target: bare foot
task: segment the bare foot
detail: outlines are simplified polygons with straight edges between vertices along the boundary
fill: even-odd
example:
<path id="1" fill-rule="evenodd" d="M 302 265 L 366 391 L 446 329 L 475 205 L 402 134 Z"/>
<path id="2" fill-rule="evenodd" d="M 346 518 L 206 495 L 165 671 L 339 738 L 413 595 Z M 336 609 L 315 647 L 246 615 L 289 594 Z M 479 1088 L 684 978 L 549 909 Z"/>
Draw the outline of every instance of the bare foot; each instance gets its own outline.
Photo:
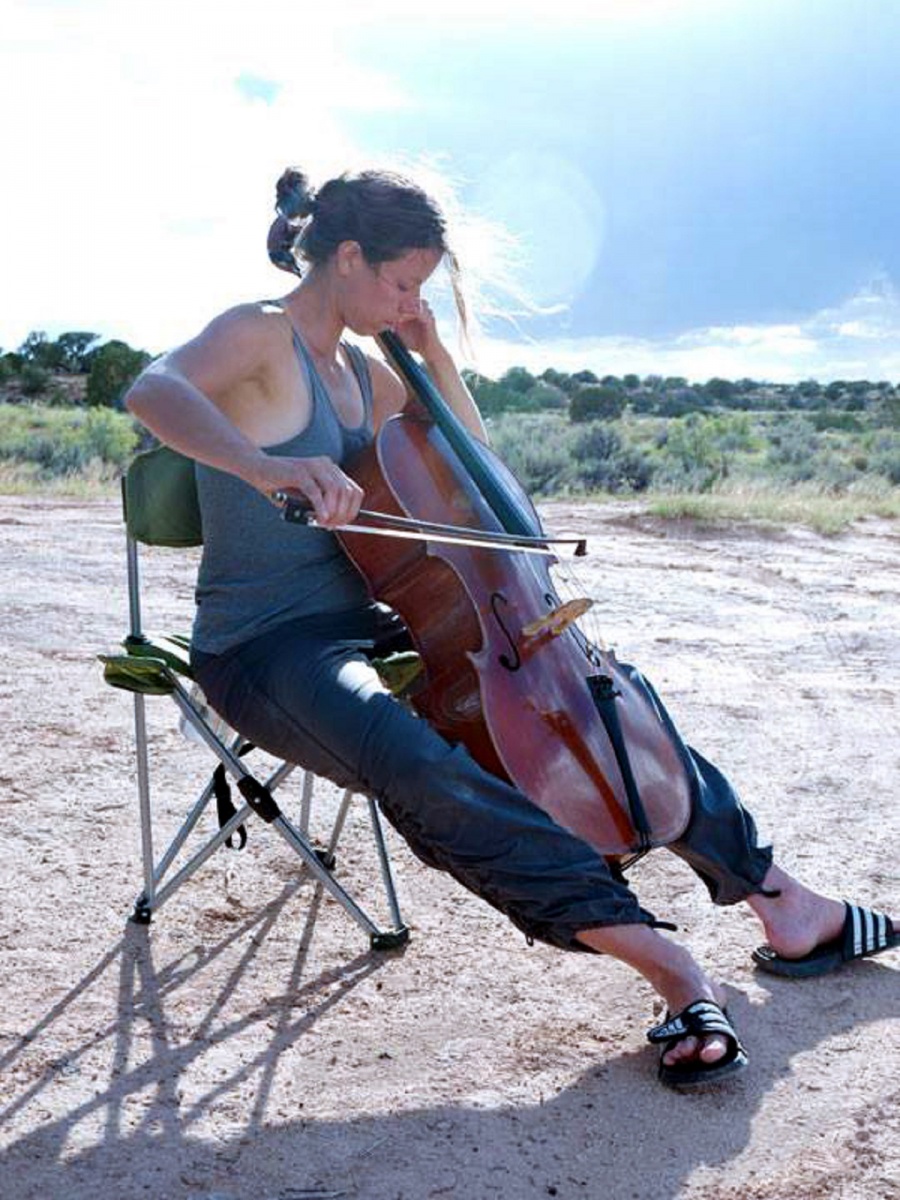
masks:
<path id="1" fill-rule="evenodd" d="M 708 976 L 685 948 L 671 941 L 647 925 L 619 925 L 582 931 L 578 936 L 589 948 L 615 957 L 629 964 L 645 977 L 662 997 L 670 1014 L 674 1016 L 696 1000 L 710 1000 L 722 1007 L 725 1001 L 724 990 Z M 712 1065 L 726 1054 L 728 1047 L 724 1038 L 717 1034 L 702 1038 L 685 1037 L 667 1050 L 662 1061 L 669 1066 L 695 1059 Z"/>
<path id="2" fill-rule="evenodd" d="M 708 1065 L 713 1064 L 725 1056 L 728 1047 L 724 1038 L 718 1035 L 712 1035 L 702 1038 L 686 1036 L 671 1046 L 662 1056 L 662 1062 L 667 1066 L 686 1063 L 692 1060 L 698 1060 Z M 674 1016 L 696 1000 L 711 1000 L 724 1009 L 726 999 L 724 991 L 717 983 L 708 980 L 708 986 L 704 988 L 703 993 L 684 998 L 685 994 L 680 988 L 674 994 L 678 999 L 670 999 L 666 996 L 668 1011 Z"/>
<path id="3" fill-rule="evenodd" d="M 775 898 L 756 894 L 748 897 L 748 903 L 763 924 L 768 944 L 780 955 L 787 958 L 800 958 L 811 952 L 817 946 L 838 936 L 843 927 L 845 909 L 843 903 L 823 896 L 802 885 L 777 866 L 773 864 L 762 883 L 767 890 L 778 890 L 781 894 Z"/>

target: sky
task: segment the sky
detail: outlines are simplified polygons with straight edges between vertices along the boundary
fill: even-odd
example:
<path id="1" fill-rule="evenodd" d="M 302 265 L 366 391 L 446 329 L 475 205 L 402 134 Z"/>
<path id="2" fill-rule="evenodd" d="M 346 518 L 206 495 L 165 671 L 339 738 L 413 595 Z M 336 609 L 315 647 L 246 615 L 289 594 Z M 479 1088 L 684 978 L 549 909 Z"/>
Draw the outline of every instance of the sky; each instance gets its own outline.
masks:
<path id="1" fill-rule="evenodd" d="M 481 319 L 469 364 L 494 377 L 510 366 L 710 378 L 900 380 L 900 159 L 895 144 L 900 114 L 900 1 L 884 0 L 389 0 L 324 4 L 282 0 L 154 0 L 0 0 L 0 147 L 0 347 L 13 350 L 32 331 L 90 330 L 157 353 L 186 339 L 230 304 L 283 293 L 287 282 L 266 260 L 265 236 L 273 214 L 274 182 L 286 164 L 301 166 L 316 180 L 369 165 L 398 167 L 418 177 L 447 204 L 456 245 Z M 437 281 L 432 296 L 451 345 L 457 345 L 447 287 Z"/>

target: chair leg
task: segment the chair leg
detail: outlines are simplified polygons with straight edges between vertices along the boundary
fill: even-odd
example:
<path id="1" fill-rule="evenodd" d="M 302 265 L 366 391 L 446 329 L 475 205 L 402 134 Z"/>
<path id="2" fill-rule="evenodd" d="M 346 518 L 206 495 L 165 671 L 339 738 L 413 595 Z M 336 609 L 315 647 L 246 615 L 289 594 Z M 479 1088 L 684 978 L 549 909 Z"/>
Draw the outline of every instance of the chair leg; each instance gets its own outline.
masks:
<path id="1" fill-rule="evenodd" d="M 147 734 L 146 727 L 145 697 L 136 691 L 133 696 L 137 779 L 141 833 L 142 863 L 144 887 L 134 904 L 133 918 L 137 923 L 148 924 L 155 904 L 155 880 L 151 813 Z"/>
<path id="2" fill-rule="evenodd" d="M 178 680 L 172 679 L 172 696 L 185 719 L 236 781 L 245 803 L 216 834 L 209 838 L 171 878 L 165 878 L 176 856 L 208 806 L 214 790 L 210 783 L 204 788 L 158 865 L 154 861 L 149 776 L 148 747 L 143 694 L 135 693 L 135 722 L 144 878 L 144 890 L 135 903 L 133 919 L 146 924 L 158 908 L 226 842 L 233 832 L 254 814 L 275 828 L 303 861 L 311 873 L 368 935 L 373 949 L 392 949 L 407 943 L 410 933 L 402 922 L 381 827 L 374 804 L 370 801 L 370 816 L 392 923 L 388 930 L 379 926 L 332 874 L 335 848 L 344 826 L 353 793 L 345 791 L 333 826 L 327 851 L 318 850 L 310 841 L 309 832 L 314 776 L 304 772 L 299 829 L 285 817 L 271 794 L 295 769 L 292 764 L 281 764 L 262 784 L 249 771 L 240 757 L 241 738 L 228 747 L 213 731 Z"/>
<path id="3" fill-rule="evenodd" d="M 383 930 L 376 924 L 322 863 L 315 851 L 282 813 L 271 823 L 303 860 L 313 876 L 342 906 L 369 936 L 372 947 L 382 949 L 403 945 L 408 939 L 408 929 Z"/>
<path id="4" fill-rule="evenodd" d="M 387 897 L 391 919 L 395 929 L 405 928 L 402 919 L 394 881 L 392 868 L 385 841 L 381 817 L 375 801 L 369 796 L 368 801 L 369 813 L 373 834 L 376 844 L 382 876 L 383 883 Z"/>

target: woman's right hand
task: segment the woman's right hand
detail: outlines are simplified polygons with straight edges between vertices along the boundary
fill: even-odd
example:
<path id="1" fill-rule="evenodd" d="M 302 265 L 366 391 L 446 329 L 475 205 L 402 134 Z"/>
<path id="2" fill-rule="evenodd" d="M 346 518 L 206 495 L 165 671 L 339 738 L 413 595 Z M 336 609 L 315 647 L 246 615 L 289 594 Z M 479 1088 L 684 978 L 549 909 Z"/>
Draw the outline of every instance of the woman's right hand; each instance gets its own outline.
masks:
<path id="1" fill-rule="evenodd" d="M 361 487 L 341 470 L 337 463 L 325 456 L 307 457 L 274 456 L 261 453 L 252 471 L 247 474 L 248 481 L 270 499 L 279 491 L 294 496 L 300 495 L 308 500 L 314 512 L 317 524 L 325 528 L 336 528 L 352 522 L 361 507 L 364 493 Z"/>

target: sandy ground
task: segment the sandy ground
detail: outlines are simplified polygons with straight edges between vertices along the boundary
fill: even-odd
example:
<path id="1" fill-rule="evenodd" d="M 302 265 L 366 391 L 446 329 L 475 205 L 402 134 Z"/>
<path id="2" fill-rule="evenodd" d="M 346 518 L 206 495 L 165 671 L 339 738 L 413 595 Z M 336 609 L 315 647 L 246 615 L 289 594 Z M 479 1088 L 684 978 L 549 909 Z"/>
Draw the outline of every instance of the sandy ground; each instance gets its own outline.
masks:
<path id="1" fill-rule="evenodd" d="M 731 1011 L 751 1053 L 751 1069 L 729 1085 L 698 1096 L 674 1096 L 655 1083 L 655 1056 L 643 1038 L 655 1012 L 650 989 L 616 962 L 526 946 L 514 928 L 445 878 L 424 870 L 391 835 L 402 906 L 413 937 L 405 953 L 378 954 L 332 900 L 317 893 L 282 840 L 256 822 L 243 854 L 221 853 L 145 927 L 127 921 L 141 879 L 129 695 L 105 687 L 94 654 L 112 648 L 125 631 L 124 557 L 116 503 L 0 499 L 0 634 L 3 643 L 0 865 L 0 1192 L 5 1199 L 302 1200 L 306 1198 L 565 1198 L 752 1200 L 813 1197 L 853 1200 L 900 1197 L 900 955 L 894 953 L 802 985 L 753 974 L 749 957 L 758 929 L 745 907 L 715 911 L 687 868 L 660 851 L 632 876 L 648 907 L 679 924 L 682 938 L 728 983 Z M 688 738 L 732 775 L 788 867 L 832 893 L 900 911 L 898 768 L 900 764 L 900 530 L 874 520 L 827 541 L 806 531 L 718 531 L 660 525 L 617 508 L 548 506 L 547 522 L 592 534 L 587 576 L 609 641 L 653 678 Z M 150 702 L 156 817 L 165 829 L 205 778 L 207 757 L 179 734 L 169 701 Z M 145 572 L 161 603 L 150 626 L 182 629 L 191 603 L 191 561 L 177 552 L 155 552 Z M 361 801 L 356 803 L 337 866 L 340 878 L 380 902 Z M 336 808 L 333 789 L 319 787 L 317 810 L 322 821 Z"/>

